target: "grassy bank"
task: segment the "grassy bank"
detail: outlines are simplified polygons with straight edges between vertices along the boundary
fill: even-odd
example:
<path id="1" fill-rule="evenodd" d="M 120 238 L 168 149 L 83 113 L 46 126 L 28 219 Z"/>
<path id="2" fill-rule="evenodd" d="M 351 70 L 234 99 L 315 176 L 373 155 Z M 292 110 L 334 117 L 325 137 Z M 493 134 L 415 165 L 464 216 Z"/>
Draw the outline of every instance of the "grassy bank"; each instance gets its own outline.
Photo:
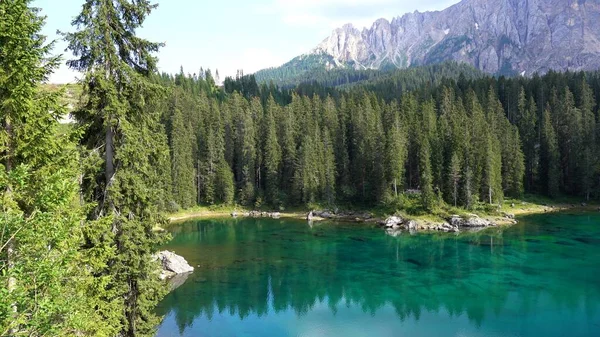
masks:
<path id="1" fill-rule="evenodd" d="M 527 195 L 520 199 L 506 199 L 500 208 L 496 205 L 479 204 L 475 206 L 473 210 L 468 210 L 445 205 L 429 212 L 425 212 L 409 202 L 399 205 L 382 206 L 367 208 L 346 206 L 339 209 L 346 210 L 351 210 L 355 212 L 368 214 L 374 219 L 381 219 L 393 215 L 397 215 L 414 220 L 421 224 L 429 224 L 442 223 L 450 216 L 455 214 L 463 216 L 473 214 L 500 224 L 510 223 L 505 219 L 507 214 L 518 216 L 571 210 L 576 211 L 598 211 L 600 206 L 599 202 L 585 203 L 580 199 L 567 197 L 552 199 L 534 195 Z M 194 219 L 231 217 L 232 213 L 242 214 L 252 211 L 253 209 L 230 205 L 215 205 L 211 206 L 199 206 L 167 215 L 172 224 Z M 305 219 L 308 212 L 318 209 L 328 209 L 321 205 L 311 205 L 309 206 L 278 210 L 282 218 Z M 275 211 L 270 209 L 259 209 L 259 211 Z"/>
<path id="2" fill-rule="evenodd" d="M 255 210 L 239 206 L 225 205 L 214 205 L 212 206 L 199 206 L 167 215 L 171 223 L 179 223 L 184 221 L 193 219 L 212 218 L 230 217 L 233 212 L 241 214 Z M 310 211 L 305 208 L 297 208 L 297 209 L 278 211 L 281 215 L 282 218 L 287 218 L 306 219 L 306 214 Z M 272 211 L 274 210 L 261 209 L 258 211 Z"/>

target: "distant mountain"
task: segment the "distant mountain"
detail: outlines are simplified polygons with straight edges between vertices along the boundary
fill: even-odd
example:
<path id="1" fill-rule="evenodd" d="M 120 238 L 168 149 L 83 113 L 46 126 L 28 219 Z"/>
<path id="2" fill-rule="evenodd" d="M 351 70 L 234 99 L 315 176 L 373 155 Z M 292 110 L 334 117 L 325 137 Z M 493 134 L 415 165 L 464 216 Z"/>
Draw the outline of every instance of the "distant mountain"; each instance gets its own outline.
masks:
<path id="1" fill-rule="evenodd" d="M 530 75 L 536 72 L 544 73 L 550 70 L 592 70 L 600 68 L 600 0 L 465 0 L 442 11 L 421 13 L 417 12 L 406 14 L 391 21 L 379 19 L 368 29 L 360 30 L 349 24 L 337 29 L 327 38 L 309 53 L 298 57 L 280 67 L 263 70 L 256 74 L 257 80 L 264 82 L 271 80 L 280 81 L 311 72 L 335 69 L 392 69 L 441 63 L 448 60 L 467 63 L 487 73 L 509 75 Z"/>

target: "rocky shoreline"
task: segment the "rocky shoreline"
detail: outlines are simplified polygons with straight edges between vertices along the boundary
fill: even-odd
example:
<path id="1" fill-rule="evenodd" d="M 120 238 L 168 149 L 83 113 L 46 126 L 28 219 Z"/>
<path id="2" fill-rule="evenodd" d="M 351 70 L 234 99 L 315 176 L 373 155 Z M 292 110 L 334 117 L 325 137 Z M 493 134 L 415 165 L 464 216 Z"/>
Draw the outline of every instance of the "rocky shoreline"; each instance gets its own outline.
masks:
<path id="1" fill-rule="evenodd" d="M 469 214 L 461 216 L 457 215 L 453 215 L 442 222 L 429 222 L 421 220 L 410 219 L 399 216 L 392 216 L 384 219 L 375 217 L 368 213 L 362 212 L 348 212 L 325 210 L 312 210 L 306 216 L 306 220 L 310 222 L 328 220 L 348 222 L 376 223 L 386 230 L 389 234 L 396 235 L 403 231 L 418 232 L 435 232 L 458 233 L 462 231 L 476 231 L 491 227 L 495 227 L 501 225 L 511 225 L 517 223 L 513 214 L 503 213 L 496 217 L 481 217 L 475 214 Z M 230 213 L 232 217 L 272 218 L 277 219 L 284 217 L 280 212 L 251 211 L 242 213 L 234 212 Z"/>
<path id="2" fill-rule="evenodd" d="M 281 213 L 279 212 L 272 212 L 258 211 L 254 211 L 239 213 L 235 211 L 231 213 L 231 216 L 235 218 L 240 217 L 264 218 L 270 218 L 277 219 L 281 218 Z"/>
<path id="3" fill-rule="evenodd" d="M 420 223 L 414 220 L 404 219 L 398 216 L 393 216 L 379 222 L 389 235 L 396 236 L 405 231 L 412 233 L 419 231 L 433 231 L 449 233 L 472 232 L 482 230 L 491 227 L 496 227 L 500 225 L 505 225 L 518 224 L 513 215 L 507 214 L 495 221 L 480 217 L 474 214 L 470 214 L 465 216 L 453 215 L 446 222 L 438 223 Z"/>

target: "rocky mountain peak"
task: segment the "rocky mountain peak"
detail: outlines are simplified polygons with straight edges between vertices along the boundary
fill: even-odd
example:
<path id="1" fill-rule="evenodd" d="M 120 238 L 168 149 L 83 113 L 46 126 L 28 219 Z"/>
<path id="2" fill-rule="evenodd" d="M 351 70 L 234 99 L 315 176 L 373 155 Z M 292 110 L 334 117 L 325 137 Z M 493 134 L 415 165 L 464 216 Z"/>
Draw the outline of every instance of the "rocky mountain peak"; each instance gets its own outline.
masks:
<path id="1" fill-rule="evenodd" d="M 315 54 L 325 54 L 331 56 L 338 67 L 352 67 L 359 69 L 393 66 L 400 68 L 436 63 L 451 60 L 468 63 L 486 72 L 505 74 L 529 74 L 551 70 L 587 70 L 600 68 L 600 0 L 465 0 L 439 12 L 415 12 L 396 17 L 391 20 L 379 19 L 369 28 L 361 31 L 349 23 L 336 30 L 311 52 Z"/>

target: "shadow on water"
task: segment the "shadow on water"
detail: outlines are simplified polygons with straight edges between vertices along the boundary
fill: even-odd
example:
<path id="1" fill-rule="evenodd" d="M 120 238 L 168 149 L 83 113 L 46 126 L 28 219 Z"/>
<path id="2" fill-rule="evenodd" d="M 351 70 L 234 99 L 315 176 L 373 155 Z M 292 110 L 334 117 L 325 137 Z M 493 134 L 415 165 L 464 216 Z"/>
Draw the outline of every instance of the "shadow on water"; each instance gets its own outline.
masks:
<path id="1" fill-rule="evenodd" d="M 325 224 L 311 227 L 301 221 L 244 219 L 191 221 L 171 228 L 173 240 L 166 248 L 181 254 L 197 269 L 186 281 L 167 296 L 156 310 L 166 317 L 157 336 L 192 336 L 201 331 L 207 336 L 228 335 L 215 333 L 216 326 L 241 325 L 240 329 L 256 328 L 262 324 L 281 329 L 264 336 L 284 336 L 307 335 L 296 331 L 308 319 L 328 319 L 336 324 L 359 324 L 376 318 L 377 324 L 421 335 L 436 335 L 441 330 L 432 330 L 428 322 L 433 321 L 446 331 L 475 331 L 477 335 L 568 335 L 593 336 L 600 328 L 600 217 L 596 215 L 571 215 L 556 214 L 524 217 L 518 226 L 457 235 L 449 234 L 422 234 L 391 237 L 376 227 L 351 224 Z M 323 330 L 323 335 L 337 335 Z"/>

